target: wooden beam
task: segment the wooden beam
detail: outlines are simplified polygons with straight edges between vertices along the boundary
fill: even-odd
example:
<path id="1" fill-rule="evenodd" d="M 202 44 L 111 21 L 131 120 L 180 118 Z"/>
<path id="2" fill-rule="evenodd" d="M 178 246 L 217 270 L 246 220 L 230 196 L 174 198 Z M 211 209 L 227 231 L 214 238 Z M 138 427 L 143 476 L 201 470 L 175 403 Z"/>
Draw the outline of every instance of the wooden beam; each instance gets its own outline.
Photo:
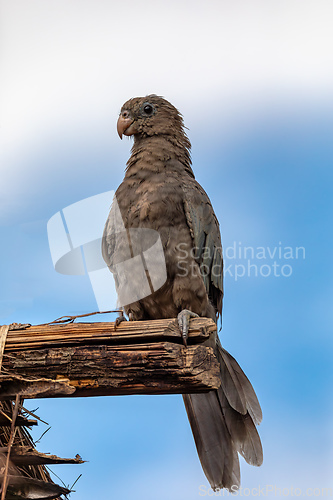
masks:
<path id="1" fill-rule="evenodd" d="M 165 341 L 182 344 L 177 319 L 162 319 L 164 320 L 123 322 L 115 329 L 114 322 L 72 323 L 65 324 L 31 325 L 24 325 L 22 331 L 16 326 L 8 331 L 4 350 L 5 354 L 24 349 L 36 349 L 56 346 L 98 344 L 117 345 L 133 343 L 137 344 L 142 343 Z M 189 344 L 196 344 L 201 343 L 208 339 L 210 335 L 216 332 L 216 325 L 213 320 L 205 318 L 196 318 L 191 320 L 189 335 Z"/>
<path id="2" fill-rule="evenodd" d="M 213 346 L 216 326 L 212 320 L 204 318 L 196 318 L 191 321 L 188 343 L 188 347 L 183 346 L 176 320 L 165 320 L 130 322 L 123 322 L 115 331 L 113 323 L 83 323 L 59 325 L 46 325 L 8 332 L 4 353 L 3 366 L 5 371 L 0 374 L 0 399 L 12 399 L 16 393 L 25 398 L 48 397 L 66 397 L 141 394 L 156 394 L 205 392 L 220 387 L 219 365 L 212 348 L 204 344 L 208 341 Z"/>

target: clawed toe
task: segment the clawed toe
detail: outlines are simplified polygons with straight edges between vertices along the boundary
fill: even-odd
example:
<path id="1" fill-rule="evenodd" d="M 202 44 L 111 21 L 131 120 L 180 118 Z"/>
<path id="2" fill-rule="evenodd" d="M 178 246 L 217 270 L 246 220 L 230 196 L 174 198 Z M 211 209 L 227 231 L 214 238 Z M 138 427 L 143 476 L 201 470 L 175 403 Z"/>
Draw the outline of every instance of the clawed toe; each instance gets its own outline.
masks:
<path id="1" fill-rule="evenodd" d="M 188 331 L 189 331 L 190 318 L 198 317 L 198 314 L 194 313 L 190 310 L 184 309 L 177 316 L 179 328 L 181 333 L 184 345 L 187 346 Z"/>
<path id="2" fill-rule="evenodd" d="M 116 330 L 120 324 L 121 323 L 124 321 L 128 321 L 127 320 L 123 314 L 121 314 L 121 315 L 117 317 L 114 323 L 114 330 Z"/>

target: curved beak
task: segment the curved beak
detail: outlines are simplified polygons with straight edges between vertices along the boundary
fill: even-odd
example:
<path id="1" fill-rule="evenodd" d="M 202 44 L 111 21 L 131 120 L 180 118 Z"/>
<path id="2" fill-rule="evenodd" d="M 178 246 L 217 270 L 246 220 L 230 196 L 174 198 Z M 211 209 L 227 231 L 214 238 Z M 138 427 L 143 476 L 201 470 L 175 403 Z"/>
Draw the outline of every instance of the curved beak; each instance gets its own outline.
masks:
<path id="1" fill-rule="evenodd" d="M 128 129 L 134 121 L 132 117 L 128 115 L 124 116 L 121 114 L 118 119 L 117 124 L 117 131 L 120 138 L 121 139 L 122 139 L 122 135 L 133 135 L 130 133 L 126 133 L 127 131 L 130 132 Z"/>

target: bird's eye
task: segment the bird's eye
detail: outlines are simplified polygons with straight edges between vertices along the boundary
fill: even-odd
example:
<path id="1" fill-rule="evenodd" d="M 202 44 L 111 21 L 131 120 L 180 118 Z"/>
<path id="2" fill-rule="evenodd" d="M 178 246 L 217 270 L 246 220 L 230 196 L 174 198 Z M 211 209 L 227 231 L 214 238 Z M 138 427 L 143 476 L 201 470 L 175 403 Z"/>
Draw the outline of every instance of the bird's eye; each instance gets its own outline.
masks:
<path id="1" fill-rule="evenodd" d="M 148 103 L 145 103 L 142 108 L 145 114 L 149 116 L 153 114 L 154 109 L 152 105 Z"/>

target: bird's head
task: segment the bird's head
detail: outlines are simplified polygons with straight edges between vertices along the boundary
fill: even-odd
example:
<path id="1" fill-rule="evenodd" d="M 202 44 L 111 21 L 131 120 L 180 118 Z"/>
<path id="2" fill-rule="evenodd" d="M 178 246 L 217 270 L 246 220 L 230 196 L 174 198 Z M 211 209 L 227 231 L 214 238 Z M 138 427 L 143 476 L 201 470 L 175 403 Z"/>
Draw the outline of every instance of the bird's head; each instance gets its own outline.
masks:
<path id="1" fill-rule="evenodd" d="M 184 130 L 183 118 L 176 108 L 170 103 L 162 97 L 153 94 L 143 97 L 138 97 L 130 99 L 122 106 L 117 124 L 117 130 L 121 139 L 123 135 L 132 136 L 135 138 L 160 135 L 173 136 L 178 133 L 186 137 Z"/>

